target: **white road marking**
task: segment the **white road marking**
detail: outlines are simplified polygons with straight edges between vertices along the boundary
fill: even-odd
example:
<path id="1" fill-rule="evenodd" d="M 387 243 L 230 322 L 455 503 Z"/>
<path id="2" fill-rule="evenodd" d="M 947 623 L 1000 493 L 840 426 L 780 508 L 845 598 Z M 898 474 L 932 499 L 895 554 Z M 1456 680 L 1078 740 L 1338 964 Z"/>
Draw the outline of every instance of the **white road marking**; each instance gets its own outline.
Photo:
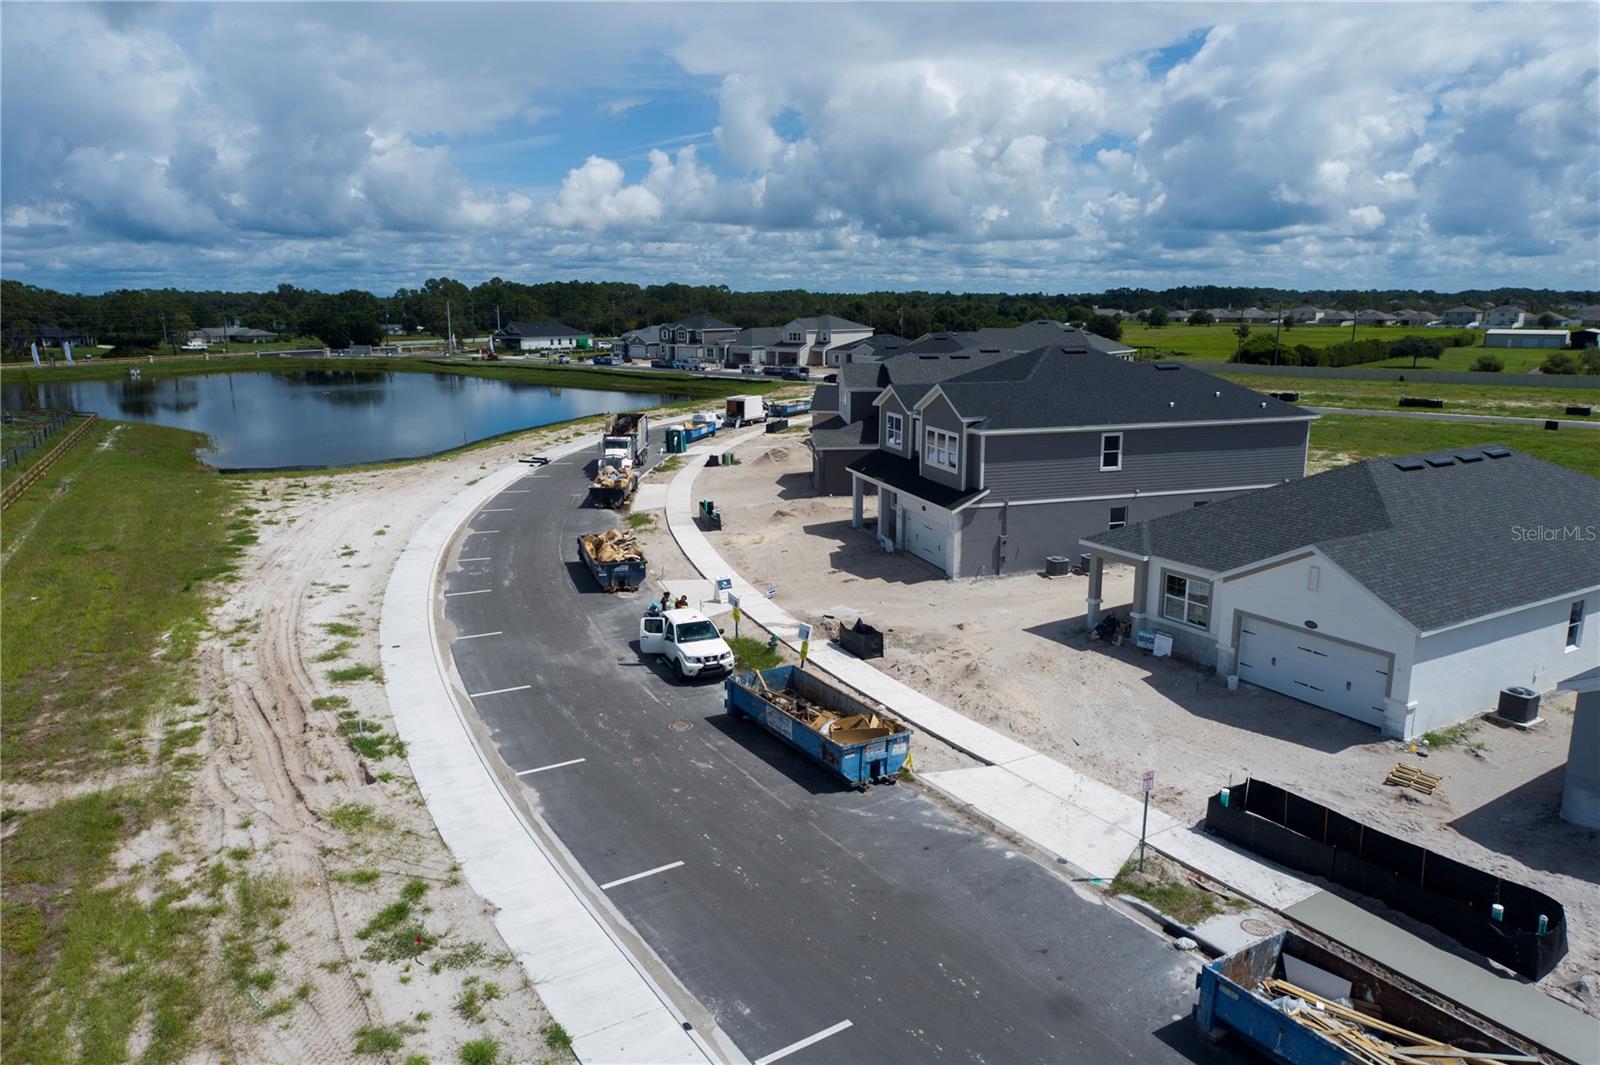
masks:
<path id="1" fill-rule="evenodd" d="M 460 596 L 476 594 L 484 594 L 493 591 L 493 589 L 479 589 L 472 590 L 444 593 L 446 597 Z"/>
<path id="2" fill-rule="evenodd" d="M 683 866 L 684 862 L 682 860 L 648 870 L 600 885 L 601 889 L 605 890 Z"/>
<path id="3" fill-rule="evenodd" d="M 467 640 L 486 637 L 498 636 L 503 634 L 503 630 L 501 631 L 488 632 L 476 634 L 459 636 L 454 638 L 456 640 Z"/>
<path id="4" fill-rule="evenodd" d="M 493 557 L 487 556 L 481 556 L 483 557 L 462 558 L 458 558 L 458 563 L 481 562 L 491 561 Z"/>
<path id="5" fill-rule="evenodd" d="M 502 491 L 500 494 L 528 494 L 530 490 L 507 489 Z"/>
<path id="6" fill-rule="evenodd" d="M 500 530 L 470 530 L 466 535 L 491 534 L 500 532 Z"/>
<path id="7" fill-rule="evenodd" d="M 515 775 L 519 777 L 543 772 L 549 770 L 565 767 L 585 762 L 586 758 L 578 758 L 517 772 Z"/>
<path id="8" fill-rule="evenodd" d="M 515 692 L 529 689 L 532 685 L 520 685 L 506 688 L 487 691 L 476 693 L 469 693 L 469 697 L 474 699 L 487 696 Z"/>
<path id="9" fill-rule="evenodd" d="M 483 508 L 478 513 L 510 512 L 515 508 Z"/>
<path id="10" fill-rule="evenodd" d="M 752 1065 L 767 1065 L 851 1027 L 853 1022 L 846 1020 L 830 1027 L 756 1060 Z"/>

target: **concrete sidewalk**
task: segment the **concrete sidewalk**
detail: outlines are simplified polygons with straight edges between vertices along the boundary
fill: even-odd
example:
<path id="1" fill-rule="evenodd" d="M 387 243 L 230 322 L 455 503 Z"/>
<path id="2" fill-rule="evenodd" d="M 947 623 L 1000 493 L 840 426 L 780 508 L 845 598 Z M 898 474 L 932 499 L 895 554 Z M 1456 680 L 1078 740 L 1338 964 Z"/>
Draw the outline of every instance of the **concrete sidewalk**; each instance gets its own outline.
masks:
<path id="1" fill-rule="evenodd" d="M 379 632 L 386 693 L 417 784 L 442 837 L 461 864 L 467 880 L 495 911 L 495 924 L 553 1016 L 572 1035 L 574 1055 L 587 1062 L 707 1062 L 719 1056 L 692 1038 L 681 1014 L 638 957 L 623 945 L 615 927 L 621 917 L 604 914 L 574 880 L 581 875 L 548 828 L 525 819 L 476 742 L 464 706 L 465 697 L 436 638 L 436 578 L 458 530 L 492 497 L 525 477 L 537 476 L 537 468 L 518 463 L 489 474 L 450 501 L 423 524 L 403 550 L 385 592 Z M 589 436 L 547 453 L 553 458 L 595 445 L 599 438 Z"/>
<path id="2" fill-rule="evenodd" d="M 823 640 L 813 640 L 809 661 L 891 710 L 898 718 L 987 764 L 976 768 L 918 774 L 923 780 L 980 818 L 1021 837 L 1095 881 L 1111 880 L 1138 846 L 1143 803 L 936 702 Z M 1230 846 L 1158 810 L 1149 811 L 1148 846 L 1242 895 L 1367 954 L 1514 1032 L 1586 1064 L 1600 1059 L 1600 1021 L 1551 999 L 1538 989 L 1436 948 L 1410 949 L 1424 941 L 1279 867 Z M 753 431 L 691 448 L 686 465 L 667 487 L 667 526 L 682 551 L 705 578 L 729 577 L 745 614 L 798 652 L 798 620 L 734 572 L 695 523 L 694 483 L 708 451 L 726 451 L 760 434 Z M 1383 949 L 1385 944 L 1404 944 L 1409 949 Z"/>

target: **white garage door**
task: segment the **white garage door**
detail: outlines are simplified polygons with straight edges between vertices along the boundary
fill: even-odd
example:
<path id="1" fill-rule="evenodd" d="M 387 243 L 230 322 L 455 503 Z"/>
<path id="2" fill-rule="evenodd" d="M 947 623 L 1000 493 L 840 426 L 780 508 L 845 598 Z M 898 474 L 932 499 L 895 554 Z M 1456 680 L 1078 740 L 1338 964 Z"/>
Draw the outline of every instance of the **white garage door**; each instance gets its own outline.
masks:
<path id="1" fill-rule="evenodd" d="M 1243 680 L 1381 727 L 1384 721 L 1383 702 L 1388 690 L 1390 658 L 1370 650 L 1331 640 L 1310 632 L 1254 618 L 1242 618 L 1238 655 L 1238 675 Z"/>
<path id="2" fill-rule="evenodd" d="M 943 522 L 929 513 L 921 511 L 919 504 L 912 504 L 910 508 L 904 511 L 905 521 L 906 550 L 932 563 L 942 571 L 946 569 L 946 529 Z"/>

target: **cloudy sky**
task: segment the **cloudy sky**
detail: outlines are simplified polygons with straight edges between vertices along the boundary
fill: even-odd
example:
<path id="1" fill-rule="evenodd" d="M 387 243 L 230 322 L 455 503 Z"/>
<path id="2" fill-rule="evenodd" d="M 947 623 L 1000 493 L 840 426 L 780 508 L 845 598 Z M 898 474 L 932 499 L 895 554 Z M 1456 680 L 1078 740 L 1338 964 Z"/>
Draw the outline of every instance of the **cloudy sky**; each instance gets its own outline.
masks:
<path id="1" fill-rule="evenodd" d="M 1600 7 L 1590 3 L 1530 5 L 666 4 L 48 4 L 0 2 L 0 274 L 65 290 L 154 285 L 367 287 L 383 293 L 430 277 L 676 281 L 754 287 L 1098 290 L 1109 286 L 1220 283 L 1366 287 L 1596 286 L 1600 272 Z"/>

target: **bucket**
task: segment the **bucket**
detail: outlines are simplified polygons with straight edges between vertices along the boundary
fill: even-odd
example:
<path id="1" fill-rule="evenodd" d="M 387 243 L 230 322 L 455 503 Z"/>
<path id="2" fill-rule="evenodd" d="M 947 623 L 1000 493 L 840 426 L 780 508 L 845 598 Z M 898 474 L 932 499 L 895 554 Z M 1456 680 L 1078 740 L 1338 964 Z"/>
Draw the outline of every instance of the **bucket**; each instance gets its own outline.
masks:
<path id="1" fill-rule="evenodd" d="M 1235 674 L 1229 674 L 1226 678 L 1227 689 L 1230 691 L 1237 691 L 1239 683 L 1239 677 Z"/>

